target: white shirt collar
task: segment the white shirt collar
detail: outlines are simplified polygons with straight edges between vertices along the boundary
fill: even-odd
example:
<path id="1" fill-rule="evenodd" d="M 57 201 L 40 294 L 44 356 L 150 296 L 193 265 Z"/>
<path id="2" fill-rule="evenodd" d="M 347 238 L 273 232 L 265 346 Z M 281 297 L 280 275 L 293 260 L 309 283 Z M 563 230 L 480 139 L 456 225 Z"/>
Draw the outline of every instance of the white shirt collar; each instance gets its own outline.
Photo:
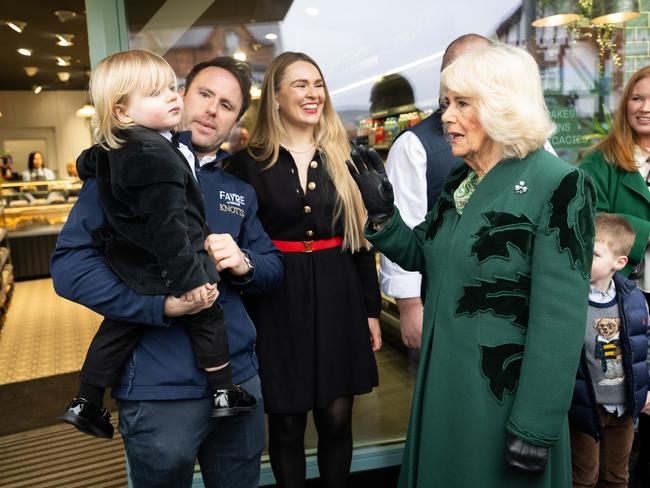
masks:
<path id="1" fill-rule="evenodd" d="M 199 164 L 201 167 L 205 165 L 206 164 L 212 163 L 217 157 L 216 153 L 212 155 L 207 155 L 203 157 L 199 160 Z"/>
<path id="2" fill-rule="evenodd" d="M 186 157 L 188 159 L 188 163 L 190 163 L 191 168 L 194 172 L 193 160 L 194 156 L 191 152 L 187 146 L 179 142 L 179 148 Z M 212 155 L 207 155 L 199 160 L 199 166 L 201 167 L 207 164 L 212 163 L 217 157 L 216 153 Z M 161 135 L 171 142 L 172 136 L 171 131 L 167 131 L 163 132 L 160 132 Z"/>
<path id="3" fill-rule="evenodd" d="M 589 300 L 596 303 L 608 303 L 612 301 L 616 296 L 616 290 L 613 279 L 612 279 L 608 288 L 605 292 L 591 285 L 590 286 Z"/>
<path id="4" fill-rule="evenodd" d="M 186 145 L 179 141 L 178 144 L 178 150 L 182 153 L 186 160 L 186 161 L 194 175 L 195 179 L 197 178 L 196 172 L 194 164 L 195 158 L 194 154 L 192 152 Z M 170 131 L 158 132 L 169 141 L 172 142 L 172 135 Z"/>

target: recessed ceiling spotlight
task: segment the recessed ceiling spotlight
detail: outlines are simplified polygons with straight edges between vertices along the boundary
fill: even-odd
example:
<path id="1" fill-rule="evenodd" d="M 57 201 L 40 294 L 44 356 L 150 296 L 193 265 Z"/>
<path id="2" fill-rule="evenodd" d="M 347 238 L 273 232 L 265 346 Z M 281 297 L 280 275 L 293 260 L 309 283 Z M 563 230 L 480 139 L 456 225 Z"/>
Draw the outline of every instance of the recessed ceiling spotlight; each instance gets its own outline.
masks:
<path id="1" fill-rule="evenodd" d="M 319 9 L 316 7 L 308 7 L 304 9 L 306 13 L 311 16 L 317 16 L 319 13 Z"/>
<path id="2" fill-rule="evenodd" d="M 276 40 L 278 38 L 277 34 L 273 33 L 269 33 L 265 35 L 265 38 L 269 40 Z"/>
<path id="3" fill-rule="evenodd" d="M 66 67 L 71 65 L 71 56 L 56 56 L 56 61 L 58 66 L 61 66 Z"/>
<path id="4" fill-rule="evenodd" d="M 23 68 L 28 77 L 30 77 L 34 76 L 38 72 L 38 68 L 33 66 L 27 66 Z"/>
<path id="5" fill-rule="evenodd" d="M 67 82 L 70 78 L 70 72 L 57 72 L 58 79 L 62 82 Z"/>
<path id="6" fill-rule="evenodd" d="M 33 91 L 35 94 L 39 94 L 42 90 L 43 89 L 42 86 L 38 85 L 33 87 Z"/>
<path id="7" fill-rule="evenodd" d="M 16 50 L 18 53 L 24 56 L 31 56 L 33 51 L 32 49 L 24 48 L 20 48 Z"/>
<path id="8" fill-rule="evenodd" d="M 243 61 L 242 62 L 246 61 L 247 57 L 246 53 L 242 51 L 238 51 L 233 54 L 233 58 L 239 61 Z"/>
<path id="9" fill-rule="evenodd" d="M 13 30 L 19 33 L 22 33 L 27 24 L 26 22 L 14 20 L 7 20 L 9 21 L 5 21 L 5 24 Z"/>
<path id="10" fill-rule="evenodd" d="M 56 44 L 63 47 L 68 47 L 73 45 L 72 39 L 73 41 L 74 35 L 72 34 L 55 34 L 55 35 L 57 39 L 57 43 Z"/>
<path id="11" fill-rule="evenodd" d="M 54 11 L 54 15 L 58 18 L 60 22 L 64 23 L 68 21 L 77 16 L 77 15 L 74 11 L 66 10 L 56 10 L 58 11 Z"/>

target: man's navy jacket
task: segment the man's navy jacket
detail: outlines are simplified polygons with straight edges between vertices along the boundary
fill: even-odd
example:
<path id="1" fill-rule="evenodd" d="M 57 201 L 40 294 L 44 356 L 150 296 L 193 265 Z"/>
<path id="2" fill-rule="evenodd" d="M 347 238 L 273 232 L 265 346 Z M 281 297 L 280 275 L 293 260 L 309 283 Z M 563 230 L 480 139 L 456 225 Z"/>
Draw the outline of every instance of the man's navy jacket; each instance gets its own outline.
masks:
<path id="1" fill-rule="evenodd" d="M 112 390 L 112 397 L 122 400 L 164 400 L 200 398 L 210 396 L 204 372 L 197 368 L 190 340 L 182 327 L 163 315 L 164 296 L 138 295 L 114 274 L 93 242 L 92 231 L 106 226 L 106 217 L 98 197 L 96 179 L 87 180 L 58 238 L 56 248 L 51 259 L 51 273 L 56 292 L 63 297 L 83 305 L 111 319 L 134 322 L 134 326 L 149 326 L 125 368 L 118 383 Z M 257 200 L 253 188 L 218 167 L 218 161 L 228 154 L 220 153 L 216 161 L 205 165 L 200 170 L 198 176 L 205 203 L 207 222 L 210 232 L 230 234 L 241 249 L 248 253 L 254 265 L 254 274 L 243 282 L 222 271 L 218 300 L 224 309 L 234 382 L 241 383 L 257 374 L 258 362 L 255 353 L 256 331 L 243 305 L 242 293 L 263 293 L 279 285 L 283 268 L 280 253 L 273 245 L 257 217 Z"/>

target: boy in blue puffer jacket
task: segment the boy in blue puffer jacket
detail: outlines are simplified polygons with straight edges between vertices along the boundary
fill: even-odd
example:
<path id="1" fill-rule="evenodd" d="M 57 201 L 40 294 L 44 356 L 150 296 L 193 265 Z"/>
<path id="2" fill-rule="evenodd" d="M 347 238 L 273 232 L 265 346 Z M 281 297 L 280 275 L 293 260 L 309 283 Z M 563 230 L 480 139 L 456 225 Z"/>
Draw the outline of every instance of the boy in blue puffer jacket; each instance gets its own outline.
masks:
<path id="1" fill-rule="evenodd" d="M 627 256 L 634 242 L 635 232 L 631 225 L 622 217 L 612 214 L 598 214 L 595 221 L 595 242 L 592 266 L 586 334 L 569 416 L 571 436 L 573 487 L 595 487 L 599 481 L 609 486 L 627 486 L 629 476 L 628 463 L 634 437 L 633 419 L 642 411 L 650 411 L 648 356 L 648 311 L 644 295 L 637 289 L 634 281 L 627 279 L 617 272 L 627 264 Z"/>

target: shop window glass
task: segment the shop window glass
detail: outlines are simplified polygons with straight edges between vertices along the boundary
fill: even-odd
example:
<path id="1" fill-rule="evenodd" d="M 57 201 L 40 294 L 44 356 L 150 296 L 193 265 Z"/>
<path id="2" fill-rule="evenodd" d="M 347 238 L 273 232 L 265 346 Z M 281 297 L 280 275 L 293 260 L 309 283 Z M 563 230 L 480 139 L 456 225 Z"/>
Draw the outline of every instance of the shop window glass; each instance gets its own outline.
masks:
<path id="1" fill-rule="evenodd" d="M 611 55 L 600 57 L 595 31 L 588 27 L 575 28 L 584 34 L 591 31 L 592 36 L 575 41 L 566 26 L 535 28 L 531 24 L 540 14 L 540 5 L 552 14 L 554 2 L 499 0 L 491 2 L 460 0 L 451 8 L 441 8 L 423 0 L 404 0 L 398 5 L 385 1 L 368 2 L 294 0 L 245 0 L 238 2 L 209 1 L 193 2 L 181 10 L 165 0 L 125 0 L 131 48 L 144 48 L 160 53 L 171 63 L 181 81 L 195 63 L 217 55 L 237 55 L 251 63 L 258 87 L 268 62 L 277 54 L 286 50 L 304 51 L 316 60 L 324 72 L 335 106 L 351 137 L 386 150 L 399 132 L 421 120 L 437 107 L 440 64 L 444 50 L 449 41 L 464 33 L 475 32 L 500 41 L 528 48 L 540 65 L 549 109 L 558 129 L 551 142 L 560 156 L 576 164 L 582 153 L 603 131 L 627 77 L 650 60 L 650 32 L 646 2 L 639 3 L 642 16 L 615 27 L 611 37 L 621 65 L 615 66 Z M 250 131 L 253 118 L 248 116 L 241 122 Z"/>

